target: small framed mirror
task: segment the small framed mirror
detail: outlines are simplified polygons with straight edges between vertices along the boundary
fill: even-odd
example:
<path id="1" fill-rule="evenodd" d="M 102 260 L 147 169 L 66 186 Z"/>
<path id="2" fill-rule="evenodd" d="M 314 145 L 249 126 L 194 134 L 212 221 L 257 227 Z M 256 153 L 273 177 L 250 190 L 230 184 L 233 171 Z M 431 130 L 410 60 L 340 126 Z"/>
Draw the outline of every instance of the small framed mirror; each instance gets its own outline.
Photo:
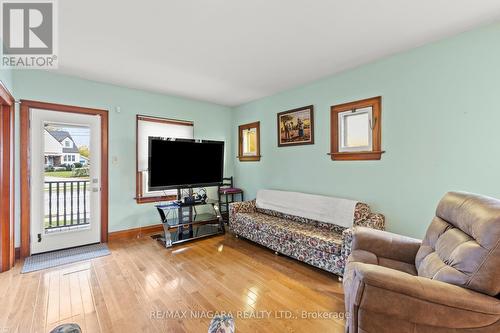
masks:
<path id="1" fill-rule="evenodd" d="M 239 161 L 260 161 L 260 122 L 254 122 L 249 124 L 239 125 L 239 144 L 238 157 Z"/>

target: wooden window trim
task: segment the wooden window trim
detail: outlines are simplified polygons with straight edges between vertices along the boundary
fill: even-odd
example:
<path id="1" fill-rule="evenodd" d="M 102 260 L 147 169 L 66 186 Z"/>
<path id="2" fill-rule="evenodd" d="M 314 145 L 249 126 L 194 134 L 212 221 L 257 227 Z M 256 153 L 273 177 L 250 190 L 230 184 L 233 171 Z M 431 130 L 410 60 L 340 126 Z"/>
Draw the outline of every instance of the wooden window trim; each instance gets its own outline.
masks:
<path id="1" fill-rule="evenodd" d="M 170 201 L 178 199 L 176 195 L 158 196 L 145 196 L 147 197 L 142 196 L 141 191 L 141 190 L 143 186 L 142 181 L 142 177 L 141 172 L 137 171 L 138 167 L 138 161 L 137 152 L 136 155 L 136 198 L 135 196 L 136 203 L 141 204 L 158 202 L 165 201 Z"/>
<path id="2" fill-rule="evenodd" d="M 145 121 L 156 122 L 160 123 L 171 124 L 189 126 L 194 126 L 194 123 L 191 121 L 181 120 L 177 120 L 165 118 L 157 117 L 142 115 L 138 114 L 136 117 L 136 122 L 140 120 Z"/>
<path id="3" fill-rule="evenodd" d="M 0 272 L 6 271 L 13 267 L 15 262 L 14 233 L 14 171 L 12 158 L 14 151 L 14 111 L 15 101 L 13 97 L 0 80 L 0 177 Z"/>
<path id="4" fill-rule="evenodd" d="M 29 157 L 30 153 L 29 130 L 29 109 L 35 109 L 95 115 L 101 116 L 101 235 L 100 240 L 102 244 L 108 242 L 108 183 L 108 148 L 109 142 L 108 131 L 109 125 L 108 114 L 108 110 L 90 108 L 26 100 L 21 100 L 20 115 L 20 143 L 21 197 L 21 236 L 20 257 L 24 258 L 30 255 L 30 191 L 29 180 L 30 170 Z"/>
<path id="5" fill-rule="evenodd" d="M 381 148 L 381 119 L 381 112 L 382 100 L 381 96 L 370 98 L 356 101 L 337 105 L 331 106 L 331 151 L 329 154 L 332 160 L 344 161 L 361 160 L 380 160 L 383 153 L 386 153 Z M 372 107 L 372 115 L 375 123 L 372 132 L 372 151 L 346 152 L 339 152 L 339 145 L 338 114 L 350 110 L 363 108 L 365 107 Z"/>
<path id="6" fill-rule="evenodd" d="M 179 120 L 157 117 L 137 114 L 136 117 L 136 194 L 135 199 L 137 204 L 153 203 L 157 202 L 177 200 L 177 195 L 149 196 L 143 196 L 142 191 L 143 185 L 141 172 L 138 171 L 139 167 L 138 157 L 138 147 L 139 121 L 146 121 L 162 123 L 167 124 L 172 124 L 186 126 L 194 126 L 194 122 L 190 121 L 183 120 Z"/>
<path id="7" fill-rule="evenodd" d="M 258 122 L 249 123 L 241 125 L 238 128 L 238 156 L 237 156 L 240 162 L 256 161 L 260 161 L 261 157 L 260 150 L 260 121 L 256 121 Z M 257 138 L 257 154 L 254 156 L 244 156 L 243 153 L 243 131 L 247 129 L 251 129 L 252 128 L 256 128 Z"/>
<path id="8" fill-rule="evenodd" d="M 167 196 L 159 196 L 139 197 L 135 197 L 136 201 L 138 204 L 153 203 L 164 201 L 170 201 L 177 200 L 177 196 L 175 195 L 171 195 Z"/>

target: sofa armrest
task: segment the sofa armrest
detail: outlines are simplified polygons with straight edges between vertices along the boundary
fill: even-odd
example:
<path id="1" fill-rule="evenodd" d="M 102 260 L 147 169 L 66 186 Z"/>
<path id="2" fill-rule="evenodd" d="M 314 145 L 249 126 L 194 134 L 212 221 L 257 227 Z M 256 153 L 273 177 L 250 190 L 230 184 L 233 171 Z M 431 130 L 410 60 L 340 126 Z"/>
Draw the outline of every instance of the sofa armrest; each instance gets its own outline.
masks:
<path id="1" fill-rule="evenodd" d="M 364 227 L 355 227 L 352 236 L 352 244 L 351 249 L 354 250 L 358 249 L 371 252 L 377 256 L 404 262 L 406 263 L 415 264 L 415 258 L 421 244 L 421 240 L 416 239 L 388 232 Z"/>
<path id="2" fill-rule="evenodd" d="M 256 211 L 256 200 L 250 200 L 252 201 L 234 202 L 229 204 L 229 223 L 234 222 L 236 213 L 251 213 Z"/>
<path id="3" fill-rule="evenodd" d="M 250 201 L 234 202 L 229 204 L 229 208 L 231 212 L 235 214 L 239 212 L 244 213 L 251 213 L 256 211 L 256 201 L 255 199 Z"/>
<path id="4" fill-rule="evenodd" d="M 385 217 L 383 214 L 377 213 L 370 213 L 365 221 L 361 222 L 360 226 L 368 227 L 371 228 L 379 230 L 385 230 Z"/>
<path id="5" fill-rule="evenodd" d="M 348 309 L 349 313 L 370 313 L 374 312 L 389 317 L 423 325 L 453 328 L 468 328 L 492 325 L 500 319 L 500 300 L 462 287 L 423 277 L 415 276 L 403 272 L 380 266 L 355 262 L 348 264 L 344 281 Z"/>
<path id="6" fill-rule="evenodd" d="M 353 228 L 348 228 L 342 231 L 342 237 L 341 259 L 343 264 L 343 269 L 345 269 L 345 265 L 347 264 L 347 260 L 349 256 L 352 251 L 352 244 Z"/>
<path id="7" fill-rule="evenodd" d="M 355 208 L 355 211 L 353 225 L 354 227 L 358 226 L 362 226 L 380 230 L 385 230 L 385 215 L 378 213 L 371 213 L 371 209 L 368 205 L 364 203 L 358 202 Z"/>

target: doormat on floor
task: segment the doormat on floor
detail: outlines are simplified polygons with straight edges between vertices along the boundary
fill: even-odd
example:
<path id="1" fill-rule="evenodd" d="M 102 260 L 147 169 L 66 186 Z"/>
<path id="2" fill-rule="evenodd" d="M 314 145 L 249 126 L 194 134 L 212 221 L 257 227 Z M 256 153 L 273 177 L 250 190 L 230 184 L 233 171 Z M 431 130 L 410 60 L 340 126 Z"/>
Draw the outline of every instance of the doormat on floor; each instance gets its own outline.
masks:
<path id="1" fill-rule="evenodd" d="M 111 253 L 106 244 L 96 244 L 57 251 L 34 255 L 26 258 L 21 273 L 27 273 L 40 270 L 86 260 L 108 255 Z"/>

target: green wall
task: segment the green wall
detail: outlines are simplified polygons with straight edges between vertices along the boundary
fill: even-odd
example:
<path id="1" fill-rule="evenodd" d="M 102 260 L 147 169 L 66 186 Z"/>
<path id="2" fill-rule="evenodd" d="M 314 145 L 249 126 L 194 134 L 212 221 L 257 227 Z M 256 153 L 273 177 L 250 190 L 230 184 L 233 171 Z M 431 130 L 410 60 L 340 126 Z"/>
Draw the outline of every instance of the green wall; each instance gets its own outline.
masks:
<path id="1" fill-rule="evenodd" d="M 226 141 L 226 156 L 230 156 L 231 120 L 231 109 L 223 106 L 176 97 L 152 93 L 110 85 L 52 73 L 44 71 L 18 70 L 12 75 L 15 99 L 26 99 L 105 109 L 109 111 L 109 231 L 115 231 L 159 223 L 159 217 L 152 204 L 135 204 L 135 148 L 136 114 L 141 114 L 194 121 L 195 138 L 199 138 Z M 233 159 L 226 157 L 225 174 L 232 175 Z M 17 236 L 17 244 L 19 244 L 19 228 L 16 226 Z M 121 113 L 116 112 L 117 105 L 121 108 Z M 112 163 L 113 157 L 117 157 L 117 163 Z M 19 209 L 15 210 L 19 222 Z M 17 179 L 17 187 L 19 190 L 19 179 Z M 17 147 L 19 147 L 19 138 L 17 138 Z"/>
<path id="2" fill-rule="evenodd" d="M 352 198 L 369 203 L 373 209 L 386 214 L 389 231 L 422 238 L 433 215 L 437 202 L 444 193 L 450 190 L 462 190 L 500 197 L 500 24 L 495 24 L 407 52 L 294 89 L 237 107 L 233 116 L 233 137 L 237 137 L 237 125 L 261 120 L 261 152 L 263 157 L 260 162 L 235 162 L 235 178 L 238 185 L 244 188 L 251 199 L 259 188 L 284 189 Z M 383 97 L 382 119 L 383 147 L 386 152 L 380 161 L 363 161 L 347 162 L 331 161 L 329 156 L 330 124 L 329 106 L 379 95 Z M 315 145 L 277 148 L 276 114 L 282 111 L 311 104 L 315 107 Z M 236 140 L 233 140 L 234 157 L 237 151 Z"/>
<path id="3" fill-rule="evenodd" d="M 4 69 L 0 69 L 0 80 L 11 93 L 12 93 L 12 71 L 10 70 Z"/>
<path id="4" fill-rule="evenodd" d="M 244 188 L 247 198 L 253 198 L 259 188 L 284 189 L 352 198 L 369 203 L 373 209 L 387 215 L 388 230 L 421 238 L 433 215 L 437 201 L 447 190 L 464 190 L 500 197 L 500 108 L 498 103 L 500 87 L 500 24 L 495 24 L 407 52 L 294 89 L 234 108 L 120 87 L 42 71 L 0 71 L 0 77 L 17 99 L 27 99 L 108 109 L 110 113 L 110 186 L 109 229 L 115 231 L 157 223 L 158 218 L 151 204 L 137 205 L 133 199 L 135 192 L 135 114 L 143 114 L 194 120 L 196 137 L 226 141 L 226 175 L 234 174 L 237 185 Z M 383 96 L 383 148 L 387 151 L 381 161 L 332 162 L 328 156 L 330 135 L 329 110 L 331 105 L 379 95 Z M 309 104 L 315 105 L 315 145 L 277 148 L 276 113 Z M 235 162 L 237 152 L 237 124 L 261 120 L 261 162 Z M 17 202 L 16 216 L 19 223 L 19 202 Z M 17 179 L 17 196 L 19 192 L 19 179 Z M 114 156 L 119 163 L 111 163 Z M 19 245 L 18 226 L 16 238 Z M 122 112 L 115 112 L 118 105 Z"/>

